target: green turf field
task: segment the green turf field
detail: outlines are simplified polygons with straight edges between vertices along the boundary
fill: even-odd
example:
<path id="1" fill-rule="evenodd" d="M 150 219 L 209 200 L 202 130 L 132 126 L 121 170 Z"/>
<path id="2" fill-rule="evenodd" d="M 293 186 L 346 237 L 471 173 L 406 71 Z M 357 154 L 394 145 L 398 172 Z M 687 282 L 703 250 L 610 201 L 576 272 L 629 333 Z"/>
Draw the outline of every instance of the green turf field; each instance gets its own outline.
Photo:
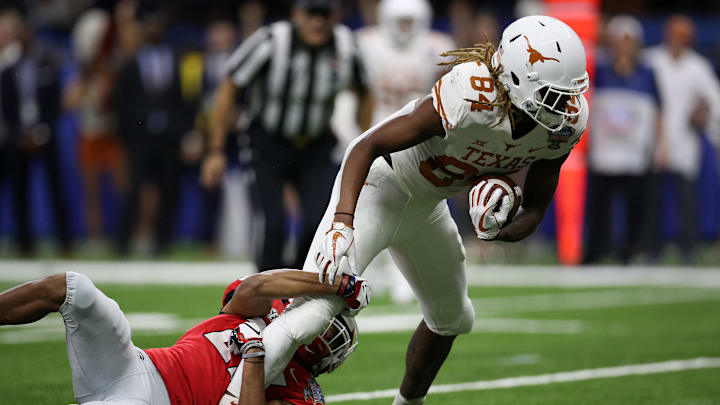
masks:
<path id="1" fill-rule="evenodd" d="M 704 288 L 632 287 L 618 288 L 474 287 L 469 291 L 476 306 L 476 330 L 459 338 L 434 384 L 451 392 L 431 394 L 427 404 L 720 404 L 720 303 L 720 290 Z M 74 402 L 61 320 L 56 315 L 29 327 L 0 327 L 0 404 L 65 404 Z M 412 330 L 384 331 L 391 316 L 403 316 L 412 322 L 418 317 L 416 305 L 394 306 L 384 297 L 376 297 L 359 321 L 374 333 L 362 333 L 358 350 L 340 370 L 318 379 L 331 403 L 372 405 L 392 403 L 390 398 L 333 402 L 338 394 L 394 389 L 399 385 L 404 369 L 404 351 Z M 118 301 L 133 325 L 135 344 L 143 348 L 170 345 L 194 322 L 217 313 L 222 286 L 129 286 L 98 284 L 104 292 Z M 544 376 L 566 371 L 578 381 L 543 383 L 542 377 L 531 379 L 533 385 L 521 384 L 510 378 L 507 388 L 488 388 L 498 385 L 480 383 L 483 389 L 463 390 L 449 384 L 480 382 L 524 376 Z M 627 366 L 706 358 L 712 363 L 706 368 L 684 367 L 669 372 L 661 367 L 649 374 L 629 375 Z M 611 378 L 597 378 L 596 369 L 611 367 L 619 374 Z M 8 283 L 0 283 L 0 291 L 10 287 Z"/>

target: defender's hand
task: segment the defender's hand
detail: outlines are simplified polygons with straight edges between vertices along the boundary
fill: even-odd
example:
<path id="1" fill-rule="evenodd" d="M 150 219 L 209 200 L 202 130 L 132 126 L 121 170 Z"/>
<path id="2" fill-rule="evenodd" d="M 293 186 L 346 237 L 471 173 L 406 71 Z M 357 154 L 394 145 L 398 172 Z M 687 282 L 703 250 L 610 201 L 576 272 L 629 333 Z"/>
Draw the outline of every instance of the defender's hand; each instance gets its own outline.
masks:
<path id="1" fill-rule="evenodd" d="M 327 276 L 328 284 L 333 284 L 342 258 L 346 256 L 350 270 L 353 274 L 357 274 L 353 228 L 341 222 L 333 222 L 331 228 L 326 234 L 319 252 L 316 253 L 315 258 L 319 273 L 319 280 L 321 284 Z"/>
<path id="2" fill-rule="evenodd" d="M 202 163 L 200 180 L 202 185 L 207 188 L 212 188 L 217 186 L 221 181 L 226 169 L 226 156 L 221 152 L 213 152 L 206 157 Z"/>
<path id="3" fill-rule="evenodd" d="M 343 297 L 349 309 L 353 310 L 355 314 L 364 308 L 369 304 L 371 295 L 371 287 L 367 280 L 353 275 L 343 275 L 342 280 L 338 288 L 337 295 Z"/>
<path id="4" fill-rule="evenodd" d="M 261 334 L 265 326 L 264 321 L 260 318 L 251 318 L 240 324 L 233 330 L 230 339 L 230 349 L 234 355 L 245 355 L 246 352 L 252 348 L 256 348 L 264 350 Z"/>

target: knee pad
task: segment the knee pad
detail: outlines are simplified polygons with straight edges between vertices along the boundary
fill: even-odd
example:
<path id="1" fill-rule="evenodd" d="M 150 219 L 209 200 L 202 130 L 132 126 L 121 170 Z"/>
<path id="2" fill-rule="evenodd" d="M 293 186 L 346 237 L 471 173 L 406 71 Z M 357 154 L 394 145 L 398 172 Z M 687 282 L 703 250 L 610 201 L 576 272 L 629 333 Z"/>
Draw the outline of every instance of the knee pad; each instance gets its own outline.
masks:
<path id="1" fill-rule="evenodd" d="M 454 336 L 471 332 L 474 323 L 475 315 L 474 309 L 471 300 L 466 296 L 461 310 L 450 313 L 446 313 L 442 316 L 437 317 L 433 320 L 429 320 L 427 316 L 425 319 L 426 324 L 431 331 L 442 336 Z"/>
<path id="2" fill-rule="evenodd" d="M 294 299 L 292 303 L 288 306 L 279 318 L 273 322 L 281 321 L 283 325 L 288 331 L 294 341 L 300 344 L 309 344 L 328 326 L 333 317 L 339 313 L 345 306 L 344 301 L 339 297 L 327 297 L 308 296 Z"/>

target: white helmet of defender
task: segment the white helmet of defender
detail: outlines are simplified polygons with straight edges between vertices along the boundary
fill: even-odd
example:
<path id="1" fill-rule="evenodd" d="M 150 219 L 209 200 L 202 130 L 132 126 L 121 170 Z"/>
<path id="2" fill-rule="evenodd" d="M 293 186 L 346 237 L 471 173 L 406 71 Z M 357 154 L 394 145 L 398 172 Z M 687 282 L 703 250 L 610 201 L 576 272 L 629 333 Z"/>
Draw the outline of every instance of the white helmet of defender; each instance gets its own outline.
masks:
<path id="1" fill-rule="evenodd" d="M 584 47 L 578 35 L 565 23 L 552 17 L 535 15 L 522 18 L 515 21 L 504 30 L 497 52 L 493 55 L 492 62 L 493 68 L 502 65 L 503 71 L 498 78 L 508 93 L 512 104 L 525 112 L 539 124 L 550 131 L 557 131 L 564 127 L 568 120 L 579 115 L 583 111 L 580 102 L 578 108 L 566 112 L 566 104 L 570 98 L 586 92 L 589 86 L 589 78 L 586 69 L 586 57 Z"/>
<path id="2" fill-rule="evenodd" d="M 382 0 L 378 7 L 378 19 L 381 30 L 399 47 L 406 47 L 420 34 L 430 29 L 432 18 L 432 10 L 427 0 Z"/>

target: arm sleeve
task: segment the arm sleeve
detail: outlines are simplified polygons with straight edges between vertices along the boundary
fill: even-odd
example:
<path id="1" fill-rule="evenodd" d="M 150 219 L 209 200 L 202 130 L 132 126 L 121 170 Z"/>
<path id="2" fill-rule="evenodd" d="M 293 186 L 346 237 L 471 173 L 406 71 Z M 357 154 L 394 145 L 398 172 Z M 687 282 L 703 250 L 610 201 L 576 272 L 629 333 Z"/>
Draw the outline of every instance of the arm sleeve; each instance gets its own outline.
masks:
<path id="1" fill-rule="evenodd" d="M 707 104 L 710 111 L 709 121 L 707 127 L 707 136 L 715 145 L 720 146 L 720 84 L 716 75 L 711 67 L 708 63 L 703 63 L 700 71 L 702 76 L 700 82 L 702 84 L 699 89 L 700 95 Z"/>
<path id="2" fill-rule="evenodd" d="M 245 88 L 259 71 L 270 59 L 272 51 L 272 38 L 270 30 L 266 27 L 262 27 L 245 40 L 235 51 L 227 61 L 224 68 L 225 73 L 238 88 Z"/>

